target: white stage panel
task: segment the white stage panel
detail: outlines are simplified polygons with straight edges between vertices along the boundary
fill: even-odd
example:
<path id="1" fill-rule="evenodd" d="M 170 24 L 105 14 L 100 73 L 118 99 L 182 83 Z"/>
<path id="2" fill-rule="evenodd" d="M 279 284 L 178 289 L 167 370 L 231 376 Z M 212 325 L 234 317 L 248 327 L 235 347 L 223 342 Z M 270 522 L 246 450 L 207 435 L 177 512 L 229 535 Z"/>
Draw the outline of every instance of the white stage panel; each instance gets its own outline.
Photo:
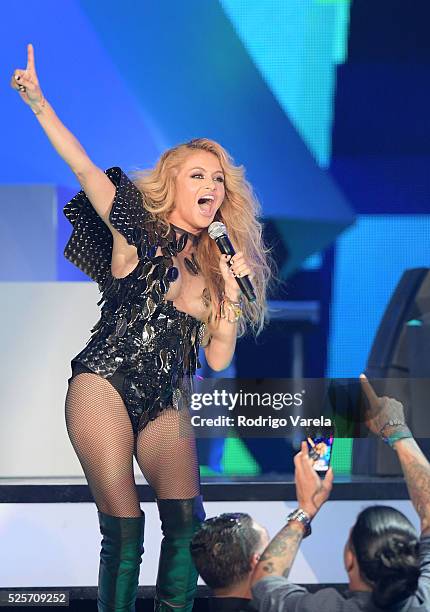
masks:
<path id="1" fill-rule="evenodd" d="M 2 563 L 0 582 L 2 588 L 96 586 L 101 538 L 98 525 L 96 505 L 87 503 L 52 504 L 0 504 L 0 537 L 2 544 L 2 558 L 7 559 L 9 563 Z M 343 547 L 357 515 L 363 508 L 375 503 L 367 501 L 334 501 L 326 504 L 313 523 L 313 533 L 301 546 L 290 575 L 291 582 L 308 583 L 344 583 L 348 580 L 343 567 Z M 247 512 L 268 529 L 272 537 L 284 525 L 285 517 L 297 504 L 291 502 L 206 502 L 205 506 L 207 518 L 223 512 Z M 146 512 L 145 550 L 140 576 L 140 585 L 155 585 L 161 534 L 156 503 L 142 503 L 141 507 Z M 383 504 L 394 506 L 406 514 L 418 530 L 418 520 L 410 502 L 391 500 Z"/>

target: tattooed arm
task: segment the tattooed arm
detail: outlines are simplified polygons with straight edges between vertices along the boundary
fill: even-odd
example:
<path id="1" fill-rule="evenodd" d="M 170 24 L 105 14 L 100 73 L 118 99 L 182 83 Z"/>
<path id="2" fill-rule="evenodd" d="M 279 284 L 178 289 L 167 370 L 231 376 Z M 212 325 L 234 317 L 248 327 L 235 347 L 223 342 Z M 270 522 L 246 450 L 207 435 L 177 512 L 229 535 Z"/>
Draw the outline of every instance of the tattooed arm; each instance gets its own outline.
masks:
<path id="1" fill-rule="evenodd" d="M 304 534 L 304 526 L 298 521 L 290 521 L 273 539 L 263 553 L 253 573 L 252 584 L 268 576 L 283 576 L 287 578 Z M 312 466 L 313 462 L 308 453 L 307 443 L 303 441 L 300 452 L 294 457 L 295 469 L 295 479 L 297 499 L 300 508 L 305 511 L 312 520 L 324 502 L 328 499 L 333 484 L 333 471 L 329 469 L 324 480 L 322 481 Z"/>
<path id="2" fill-rule="evenodd" d="M 304 528 L 302 524 L 297 521 L 291 521 L 280 531 L 270 543 L 261 556 L 259 561 L 253 573 L 252 584 L 255 584 L 259 580 L 267 576 L 282 576 L 287 577 L 291 568 L 304 534 Z"/>
<path id="3" fill-rule="evenodd" d="M 411 500 L 420 518 L 422 535 L 430 535 L 430 464 L 422 452 L 413 438 L 400 439 L 393 444 L 399 458 L 408 488 Z"/>
<path id="4" fill-rule="evenodd" d="M 394 442 L 393 447 L 397 453 L 407 485 L 411 500 L 420 518 L 422 535 L 430 535 L 430 464 L 413 438 L 409 437 Z M 362 374 L 361 379 L 362 387 L 368 401 L 369 406 L 366 420 L 366 424 L 373 433 L 379 434 L 382 427 L 384 427 L 384 436 L 389 436 L 404 429 L 408 431 L 407 426 L 385 426 L 391 420 L 397 420 L 404 423 L 404 414 L 403 405 L 395 399 L 387 397 L 378 397 L 366 377 Z"/>

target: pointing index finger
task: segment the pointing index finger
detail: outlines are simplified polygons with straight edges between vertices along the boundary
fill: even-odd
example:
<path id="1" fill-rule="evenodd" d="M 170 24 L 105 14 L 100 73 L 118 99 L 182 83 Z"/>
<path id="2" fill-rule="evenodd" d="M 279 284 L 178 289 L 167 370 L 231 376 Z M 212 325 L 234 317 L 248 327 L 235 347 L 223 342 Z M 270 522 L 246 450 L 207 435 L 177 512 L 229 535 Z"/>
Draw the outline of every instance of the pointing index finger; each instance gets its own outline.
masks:
<path id="1" fill-rule="evenodd" d="M 34 51 L 33 46 L 30 42 L 27 46 L 27 70 L 34 72 L 35 70 Z"/>
<path id="2" fill-rule="evenodd" d="M 365 394 L 371 405 L 372 406 L 376 404 L 379 400 L 379 399 L 370 383 L 367 378 L 364 374 L 360 374 L 360 382 L 363 390 Z"/>

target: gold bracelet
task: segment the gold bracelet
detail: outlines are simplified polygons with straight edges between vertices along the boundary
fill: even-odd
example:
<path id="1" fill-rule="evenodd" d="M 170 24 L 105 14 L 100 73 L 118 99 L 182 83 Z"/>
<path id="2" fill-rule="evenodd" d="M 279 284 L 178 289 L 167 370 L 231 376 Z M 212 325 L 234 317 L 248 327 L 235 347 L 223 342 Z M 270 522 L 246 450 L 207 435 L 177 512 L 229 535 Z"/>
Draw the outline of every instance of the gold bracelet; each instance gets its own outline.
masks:
<path id="1" fill-rule="evenodd" d="M 46 101 L 46 100 L 42 94 L 42 99 L 38 104 L 40 105 L 38 111 L 34 110 L 32 106 L 30 106 L 31 110 L 33 111 L 35 115 L 39 115 L 42 111 L 45 105 Z"/>
<path id="2" fill-rule="evenodd" d="M 224 292 L 222 300 L 220 304 L 220 318 L 225 319 L 230 323 L 236 323 L 242 315 L 241 302 L 233 302 Z M 228 311 L 228 314 L 226 314 L 226 307 Z M 230 313 L 232 313 L 233 317 L 232 319 Z"/>

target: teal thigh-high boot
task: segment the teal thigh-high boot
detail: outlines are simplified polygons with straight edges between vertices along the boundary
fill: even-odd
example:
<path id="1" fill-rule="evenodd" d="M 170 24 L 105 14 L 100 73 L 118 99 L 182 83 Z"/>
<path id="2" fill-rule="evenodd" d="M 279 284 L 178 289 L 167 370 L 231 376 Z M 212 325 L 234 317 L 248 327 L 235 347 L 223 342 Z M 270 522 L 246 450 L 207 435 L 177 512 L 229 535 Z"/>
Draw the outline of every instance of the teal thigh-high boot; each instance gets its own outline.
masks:
<path id="1" fill-rule="evenodd" d="M 174 499 L 167 499 L 157 500 L 163 535 L 161 546 L 154 608 L 155 612 L 170 612 L 174 611 L 187 612 L 192 611 L 198 575 L 191 557 L 190 548 L 191 539 L 205 518 L 201 495 L 195 498 L 178 500 Z"/>
<path id="2" fill-rule="evenodd" d="M 100 530 L 103 537 L 100 555 L 100 563 L 98 585 L 98 595 L 97 600 L 98 612 L 135 612 L 135 602 L 137 594 L 140 566 L 142 560 L 144 535 L 145 514 L 142 512 L 140 517 L 116 517 L 98 511 Z"/>

